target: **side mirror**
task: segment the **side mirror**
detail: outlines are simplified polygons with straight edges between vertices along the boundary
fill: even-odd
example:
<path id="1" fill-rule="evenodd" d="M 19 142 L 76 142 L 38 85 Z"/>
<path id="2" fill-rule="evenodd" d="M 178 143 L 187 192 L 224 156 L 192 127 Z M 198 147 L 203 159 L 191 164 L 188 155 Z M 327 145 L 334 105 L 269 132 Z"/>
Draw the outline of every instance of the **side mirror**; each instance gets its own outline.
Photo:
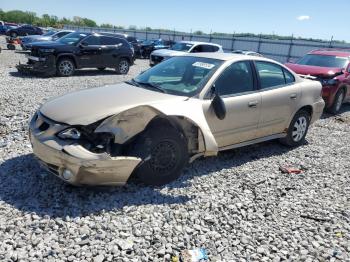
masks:
<path id="1" fill-rule="evenodd" d="M 223 120 L 226 116 L 226 109 L 225 104 L 223 100 L 218 93 L 214 85 L 213 88 L 214 97 L 211 104 L 215 113 L 215 115 L 219 118 L 217 119 Z"/>

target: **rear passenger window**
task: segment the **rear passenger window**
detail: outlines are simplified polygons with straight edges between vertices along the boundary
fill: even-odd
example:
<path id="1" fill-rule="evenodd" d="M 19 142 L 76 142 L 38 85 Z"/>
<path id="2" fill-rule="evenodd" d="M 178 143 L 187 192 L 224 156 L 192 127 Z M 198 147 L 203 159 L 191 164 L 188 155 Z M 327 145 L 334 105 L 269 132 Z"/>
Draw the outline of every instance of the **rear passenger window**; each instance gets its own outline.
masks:
<path id="1" fill-rule="evenodd" d="M 264 89 L 282 85 L 285 85 L 286 83 L 282 67 L 276 64 L 275 64 L 268 62 L 256 61 L 255 64 L 259 75 L 261 88 Z"/>
<path id="2" fill-rule="evenodd" d="M 203 45 L 202 48 L 202 52 L 215 52 L 213 50 L 213 46 L 209 45 Z"/>
<path id="3" fill-rule="evenodd" d="M 285 78 L 285 83 L 288 84 L 295 82 L 295 78 L 288 70 L 284 69 L 283 70 Z"/>
<path id="4" fill-rule="evenodd" d="M 219 49 L 220 48 L 216 46 L 212 46 L 212 50 L 214 50 L 211 52 L 217 52 Z"/>
<path id="5" fill-rule="evenodd" d="M 122 43 L 124 42 L 120 39 L 114 37 L 110 37 L 102 36 L 101 39 L 101 45 L 116 45 Z"/>

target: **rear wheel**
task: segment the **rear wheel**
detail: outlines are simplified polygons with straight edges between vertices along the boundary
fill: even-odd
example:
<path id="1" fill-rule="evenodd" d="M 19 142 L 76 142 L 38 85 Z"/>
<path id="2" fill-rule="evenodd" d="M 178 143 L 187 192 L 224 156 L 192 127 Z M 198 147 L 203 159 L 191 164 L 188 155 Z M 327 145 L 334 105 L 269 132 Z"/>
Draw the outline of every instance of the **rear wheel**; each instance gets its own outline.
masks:
<path id="1" fill-rule="evenodd" d="M 288 129 L 287 136 L 279 141 L 285 145 L 293 147 L 298 146 L 304 143 L 310 122 L 311 117 L 310 113 L 304 110 L 300 110 L 300 111 L 296 113 L 296 114 L 292 120 Z"/>
<path id="2" fill-rule="evenodd" d="M 61 58 L 57 63 L 57 73 L 59 76 L 66 77 L 71 76 L 74 74 L 75 70 L 75 66 L 73 61 L 69 58 Z"/>
<path id="3" fill-rule="evenodd" d="M 162 126 L 162 128 L 156 127 L 150 128 L 140 135 L 139 136 L 130 147 L 127 155 L 139 157 L 143 160 L 135 170 L 133 175 L 134 175 L 145 184 L 154 186 L 158 186 L 166 184 L 178 178 L 181 174 L 184 167 L 188 162 L 188 158 L 187 141 L 184 135 L 179 131 L 172 127 Z"/>
<path id="4" fill-rule="evenodd" d="M 338 114 L 340 110 L 344 100 L 345 96 L 345 91 L 344 89 L 340 89 L 337 93 L 335 97 L 334 101 L 332 105 L 328 110 L 330 113 L 334 114 Z"/>
<path id="5" fill-rule="evenodd" d="M 130 65 L 128 60 L 124 58 L 121 58 L 118 63 L 116 69 L 116 70 L 118 74 L 127 74 L 129 70 Z"/>
<path id="6" fill-rule="evenodd" d="M 10 36 L 13 38 L 15 38 L 19 35 L 15 32 L 11 32 Z"/>

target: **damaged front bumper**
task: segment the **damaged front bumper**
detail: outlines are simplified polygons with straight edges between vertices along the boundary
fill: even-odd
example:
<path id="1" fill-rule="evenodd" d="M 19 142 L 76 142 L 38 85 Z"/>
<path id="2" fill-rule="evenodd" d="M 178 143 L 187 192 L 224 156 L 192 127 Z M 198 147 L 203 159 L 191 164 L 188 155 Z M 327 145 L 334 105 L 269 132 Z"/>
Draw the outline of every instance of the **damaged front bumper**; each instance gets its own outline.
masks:
<path id="1" fill-rule="evenodd" d="M 70 143 L 58 138 L 56 135 L 59 131 L 64 130 L 67 126 L 56 123 L 39 114 L 31 120 L 29 133 L 34 153 L 39 159 L 42 164 L 46 169 L 66 182 L 75 185 L 116 185 L 120 186 L 125 184 L 128 180 L 132 172 L 141 161 L 141 158 L 131 157 L 122 157 L 124 156 L 112 157 L 106 153 L 98 154 L 89 151 L 80 145 L 74 143 Z"/>
<path id="2" fill-rule="evenodd" d="M 18 64 L 16 67 L 18 71 L 18 72 L 27 74 L 29 73 L 40 74 L 49 76 L 50 75 L 54 75 L 56 72 L 56 61 L 54 56 L 52 55 L 48 55 L 50 56 L 42 57 L 28 56 L 28 62 L 25 64 Z"/>

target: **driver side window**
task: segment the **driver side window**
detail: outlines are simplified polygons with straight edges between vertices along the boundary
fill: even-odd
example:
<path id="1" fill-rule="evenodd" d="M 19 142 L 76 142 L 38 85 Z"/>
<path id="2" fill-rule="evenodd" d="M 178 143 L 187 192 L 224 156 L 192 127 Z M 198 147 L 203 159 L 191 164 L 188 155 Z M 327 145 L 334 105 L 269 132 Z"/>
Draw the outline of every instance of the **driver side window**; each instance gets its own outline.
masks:
<path id="1" fill-rule="evenodd" d="M 224 71 L 218 78 L 215 82 L 215 87 L 218 92 L 220 96 L 230 96 L 250 92 L 255 90 L 254 85 L 253 74 L 251 66 L 249 61 L 240 61 L 242 62 L 237 62 L 227 67 Z"/>

